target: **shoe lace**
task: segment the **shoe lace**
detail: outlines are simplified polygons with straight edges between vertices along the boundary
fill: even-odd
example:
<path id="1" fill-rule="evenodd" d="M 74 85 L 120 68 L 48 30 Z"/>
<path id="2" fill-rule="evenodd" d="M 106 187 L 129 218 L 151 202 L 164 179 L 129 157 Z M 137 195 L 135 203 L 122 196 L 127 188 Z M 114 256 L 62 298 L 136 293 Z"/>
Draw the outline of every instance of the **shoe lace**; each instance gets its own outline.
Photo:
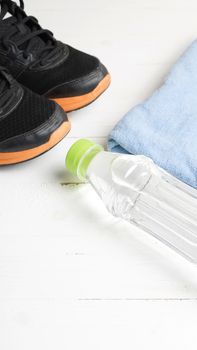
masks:
<path id="1" fill-rule="evenodd" d="M 56 40 L 53 36 L 52 32 L 46 29 L 44 29 L 39 25 L 38 21 L 35 17 L 26 15 L 24 8 L 24 4 L 23 0 L 19 0 L 21 5 L 19 7 L 14 1 L 10 0 L 0 0 L 1 11 L 0 14 L 0 21 L 5 20 L 6 21 L 5 17 L 9 12 L 12 16 L 11 20 L 9 17 L 9 23 L 11 24 L 9 28 L 3 37 L 3 45 L 8 51 L 11 47 L 15 49 L 15 52 L 19 51 L 20 53 L 22 52 L 24 58 L 26 59 L 30 58 L 34 65 L 38 63 L 44 65 L 49 61 L 57 56 L 60 50 Z M 36 57 L 32 57 L 31 49 L 33 41 L 36 38 L 42 41 L 42 45 L 38 45 L 38 47 L 33 49 L 36 53 Z"/>
<path id="2" fill-rule="evenodd" d="M 5 68 L 0 66 L 0 115 L 3 107 L 8 104 L 12 95 L 12 84 L 13 80 L 12 78 L 7 72 Z"/>

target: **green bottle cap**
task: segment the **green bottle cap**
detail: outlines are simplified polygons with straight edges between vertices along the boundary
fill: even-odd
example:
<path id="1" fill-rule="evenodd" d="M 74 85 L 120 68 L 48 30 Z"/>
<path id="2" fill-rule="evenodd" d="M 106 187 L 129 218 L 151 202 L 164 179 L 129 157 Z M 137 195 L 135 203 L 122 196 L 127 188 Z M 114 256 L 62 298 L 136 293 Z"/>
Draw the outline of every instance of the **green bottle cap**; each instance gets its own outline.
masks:
<path id="1" fill-rule="evenodd" d="M 66 166 L 69 171 L 74 175 L 76 176 L 81 180 L 85 180 L 86 178 L 86 173 L 89 165 L 93 158 L 100 152 L 104 150 L 103 147 L 89 140 L 85 139 L 81 139 L 79 140 L 73 144 L 68 152 L 66 159 Z"/>

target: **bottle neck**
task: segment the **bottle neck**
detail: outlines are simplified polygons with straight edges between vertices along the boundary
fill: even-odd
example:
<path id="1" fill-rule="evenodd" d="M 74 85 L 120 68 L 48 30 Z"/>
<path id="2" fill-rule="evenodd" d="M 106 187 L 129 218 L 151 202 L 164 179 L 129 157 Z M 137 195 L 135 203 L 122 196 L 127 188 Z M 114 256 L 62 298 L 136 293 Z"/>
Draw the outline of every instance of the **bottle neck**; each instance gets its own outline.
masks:
<path id="1" fill-rule="evenodd" d="M 103 151 L 103 147 L 97 144 L 94 144 L 93 146 L 88 149 L 87 150 L 82 156 L 78 164 L 77 171 L 77 175 L 80 180 L 86 180 L 87 171 L 89 166 L 91 162 L 96 156 L 98 154 Z"/>

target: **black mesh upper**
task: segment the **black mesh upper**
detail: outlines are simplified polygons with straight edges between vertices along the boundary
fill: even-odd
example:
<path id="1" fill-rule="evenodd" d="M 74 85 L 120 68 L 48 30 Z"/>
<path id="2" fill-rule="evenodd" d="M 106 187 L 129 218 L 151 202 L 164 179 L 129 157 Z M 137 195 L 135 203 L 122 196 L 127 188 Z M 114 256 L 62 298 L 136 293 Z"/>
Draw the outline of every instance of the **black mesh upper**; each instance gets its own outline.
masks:
<path id="1" fill-rule="evenodd" d="M 59 85 L 85 76 L 93 71 L 98 67 L 99 63 L 98 59 L 92 56 L 77 50 L 73 48 L 69 47 L 69 55 L 65 61 L 57 66 L 53 68 L 46 70 L 40 70 L 36 71 L 29 70 L 25 71 L 22 75 L 17 78 L 18 81 L 26 86 L 32 90 L 40 94 L 45 94 L 49 90 Z M 11 71 L 13 69 L 10 67 Z"/>
<path id="2" fill-rule="evenodd" d="M 25 88 L 24 89 L 24 95 L 22 100 L 17 108 L 10 114 L 6 117 L 0 121 L 0 142 L 12 137 L 25 133 L 32 130 L 41 125 L 45 122 L 51 117 L 55 110 L 55 104 L 53 101 L 49 101 L 43 97 L 39 96 Z"/>

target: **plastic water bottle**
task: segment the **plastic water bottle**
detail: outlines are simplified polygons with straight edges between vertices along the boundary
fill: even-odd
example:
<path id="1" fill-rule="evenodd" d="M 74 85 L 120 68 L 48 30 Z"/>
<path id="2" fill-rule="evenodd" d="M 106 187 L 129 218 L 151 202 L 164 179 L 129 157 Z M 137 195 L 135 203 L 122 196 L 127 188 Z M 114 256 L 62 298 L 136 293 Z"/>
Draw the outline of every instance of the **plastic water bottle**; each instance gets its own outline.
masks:
<path id="1" fill-rule="evenodd" d="M 197 263 L 197 191 L 178 180 L 154 164 L 152 160 L 144 156 L 125 155 L 114 153 L 105 152 L 101 146 L 90 141 L 82 139 L 73 144 L 67 155 L 66 164 L 69 171 L 81 180 L 87 180 L 94 188 L 108 209 L 114 216 L 119 217 L 136 225 L 168 245 L 191 261 Z"/>

